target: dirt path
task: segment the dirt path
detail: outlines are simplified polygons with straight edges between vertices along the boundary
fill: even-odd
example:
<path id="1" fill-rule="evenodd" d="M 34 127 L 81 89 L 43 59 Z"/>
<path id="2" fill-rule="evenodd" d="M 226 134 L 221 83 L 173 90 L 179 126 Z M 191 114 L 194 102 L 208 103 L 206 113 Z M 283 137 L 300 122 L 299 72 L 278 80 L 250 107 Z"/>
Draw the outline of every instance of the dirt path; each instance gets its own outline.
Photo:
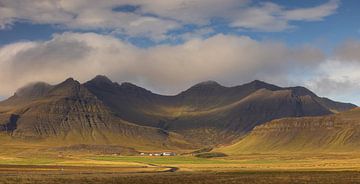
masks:
<path id="1" fill-rule="evenodd" d="M 146 164 L 153 167 L 164 168 L 169 168 L 167 170 L 161 171 L 164 172 L 175 172 L 179 170 L 181 168 L 170 166 L 163 166 L 155 164 Z M 143 162 L 142 164 L 144 164 Z"/>
<path id="2" fill-rule="evenodd" d="M 42 174 L 45 173 L 50 174 L 48 173 L 55 174 L 68 174 L 77 173 L 81 174 L 102 173 L 124 173 L 128 174 L 133 173 L 158 173 L 171 172 L 175 172 L 180 169 L 176 167 L 167 166 L 163 166 L 154 164 L 146 164 L 149 165 L 144 167 L 138 166 L 131 167 L 107 166 L 75 166 L 53 165 L 4 165 L 0 164 L 0 175 L 6 175 L 20 173 Z"/>

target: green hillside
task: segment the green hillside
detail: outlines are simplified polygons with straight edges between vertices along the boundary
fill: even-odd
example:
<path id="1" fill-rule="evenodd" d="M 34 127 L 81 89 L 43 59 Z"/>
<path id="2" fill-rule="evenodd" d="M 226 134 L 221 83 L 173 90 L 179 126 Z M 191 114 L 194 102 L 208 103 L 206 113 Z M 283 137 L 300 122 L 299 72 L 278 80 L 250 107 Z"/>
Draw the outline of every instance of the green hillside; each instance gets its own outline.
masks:
<path id="1" fill-rule="evenodd" d="M 258 126 L 245 137 L 233 145 L 220 148 L 216 151 L 221 151 L 230 154 L 257 153 L 272 153 L 295 152 L 356 152 L 360 150 L 360 109 L 359 108 L 333 115 L 319 117 L 287 118 L 276 120 Z"/>

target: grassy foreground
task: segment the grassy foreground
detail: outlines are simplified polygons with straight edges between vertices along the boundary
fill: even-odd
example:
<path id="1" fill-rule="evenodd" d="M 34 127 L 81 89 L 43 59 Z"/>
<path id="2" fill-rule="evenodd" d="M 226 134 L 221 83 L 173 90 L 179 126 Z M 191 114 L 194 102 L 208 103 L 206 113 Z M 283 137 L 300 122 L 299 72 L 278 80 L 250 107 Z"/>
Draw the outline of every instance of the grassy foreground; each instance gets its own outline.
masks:
<path id="1" fill-rule="evenodd" d="M 71 184 L 83 184 L 87 183 L 102 184 L 104 183 L 109 184 L 125 184 L 129 183 L 134 184 L 179 184 L 183 183 L 190 184 L 221 184 L 225 183 L 248 184 L 250 183 L 255 184 L 284 184 L 288 183 L 295 184 L 309 183 L 322 184 L 349 184 L 360 183 L 360 172 L 327 172 L 311 171 L 309 172 L 219 172 L 186 172 L 172 173 L 150 174 L 108 174 L 72 174 L 66 175 L 56 174 L 58 175 L 45 174 L 41 175 L 37 174 L 30 174 L 6 175 L 0 177 L 0 183 L 15 184 L 20 183 L 35 184 L 48 184 L 46 183 L 60 184 L 64 183 Z"/>

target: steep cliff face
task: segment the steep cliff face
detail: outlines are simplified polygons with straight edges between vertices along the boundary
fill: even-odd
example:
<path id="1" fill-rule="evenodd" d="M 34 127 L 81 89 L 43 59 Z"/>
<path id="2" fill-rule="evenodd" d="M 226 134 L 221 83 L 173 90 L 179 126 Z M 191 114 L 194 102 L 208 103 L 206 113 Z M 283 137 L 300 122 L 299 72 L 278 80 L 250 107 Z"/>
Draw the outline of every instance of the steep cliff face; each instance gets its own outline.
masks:
<path id="1" fill-rule="evenodd" d="M 14 137 L 23 138 L 29 140 L 36 140 L 53 141 L 54 144 L 77 144 L 81 143 L 92 144 L 117 144 L 127 146 L 145 146 L 160 148 L 165 148 L 186 147 L 189 145 L 185 142 L 181 142 L 181 137 L 173 133 L 168 132 L 155 128 L 136 125 L 123 120 L 119 118 L 95 96 L 85 88 L 78 82 L 72 79 L 68 79 L 62 83 L 51 88 L 47 93 L 35 98 L 28 99 L 27 102 L 13 110 L 11 116 L 7 113 L 2 116 L 2 121 L 1 130 L 6 131 Z M 16 101 L 18 97 L 13 97 L 12 100 Z"/>
<path id="2" fill-rule="evenodd" d="M 222 151 L 233 154 L 237 154 L 247 152 L 330 152 L 339 152 L 360 151 L 360 109 L 354 109 L 340 114 L 317 117 L 287 118 L 275 120 L 256 127 L 244 138 L 237 143 L 228 147 L 220 148 Z"/>
<path id="3" fill-rule="evenodd" d="M 85 83 L 84 86 L 85 87 L 115 113 L 119 117 L 130 122 L 133 122 L 139 125 L 145 126 L 158 127 L 159 120 L 165 115 L 163 107 L 164 104 L 169 104 L 168 100 L 172 100 L 164 96 L 158 95 L 151 92 L 143 88 L 137 86 L 130 83 L 121 83 L 123 84 L 114 83 L 105 76 L 98 76 L 93 79 Z"/>

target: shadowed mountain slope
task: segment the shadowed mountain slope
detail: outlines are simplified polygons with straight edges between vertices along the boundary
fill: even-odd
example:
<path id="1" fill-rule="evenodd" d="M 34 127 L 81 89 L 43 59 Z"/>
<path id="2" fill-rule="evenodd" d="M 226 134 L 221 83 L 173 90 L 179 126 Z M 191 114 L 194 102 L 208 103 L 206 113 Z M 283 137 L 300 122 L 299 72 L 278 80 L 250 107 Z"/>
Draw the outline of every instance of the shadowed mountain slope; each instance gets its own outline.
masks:
<path id="1" fill-rule="evenodd" d="M 343 152 L 360 151 L 360 109 L 358 108 L 337 114 L 315 117 L 289 118 L 278 119 L 258 126 L 253 129 L 249 135 L 233 145 L 221 148 L 217 150 L 231 154 L 236 154 L 254 152 L 306 152 Z"/>
<path id="2" fill-rule="evenodd" d="M 95 95 L 111 109 L 116 115 L 125 120 L 141 125 L 155 127 L 175 132 L 185 136 L 186 140 L 203 145 L 213 145 L 231 141 L 244 135 L 254 127 L 260 124 L 277 118 L 288 117 L 316 116 L 321 115 L 331 114 L 336 111 L 340 111 L 350 109 L 357 106 L 340 103 L 321 98 L 305 88 L 300 87 L 288 88 L 283 88 L 257 80 L 240 86 L 230 87 L 225 87 L 213 81 L 199 83 L 175 96 L 164 96 L 153 93 L 145 89 L 129 83 L 116 84 L 104 76 L 98 76 L 83 85 Z"/>

